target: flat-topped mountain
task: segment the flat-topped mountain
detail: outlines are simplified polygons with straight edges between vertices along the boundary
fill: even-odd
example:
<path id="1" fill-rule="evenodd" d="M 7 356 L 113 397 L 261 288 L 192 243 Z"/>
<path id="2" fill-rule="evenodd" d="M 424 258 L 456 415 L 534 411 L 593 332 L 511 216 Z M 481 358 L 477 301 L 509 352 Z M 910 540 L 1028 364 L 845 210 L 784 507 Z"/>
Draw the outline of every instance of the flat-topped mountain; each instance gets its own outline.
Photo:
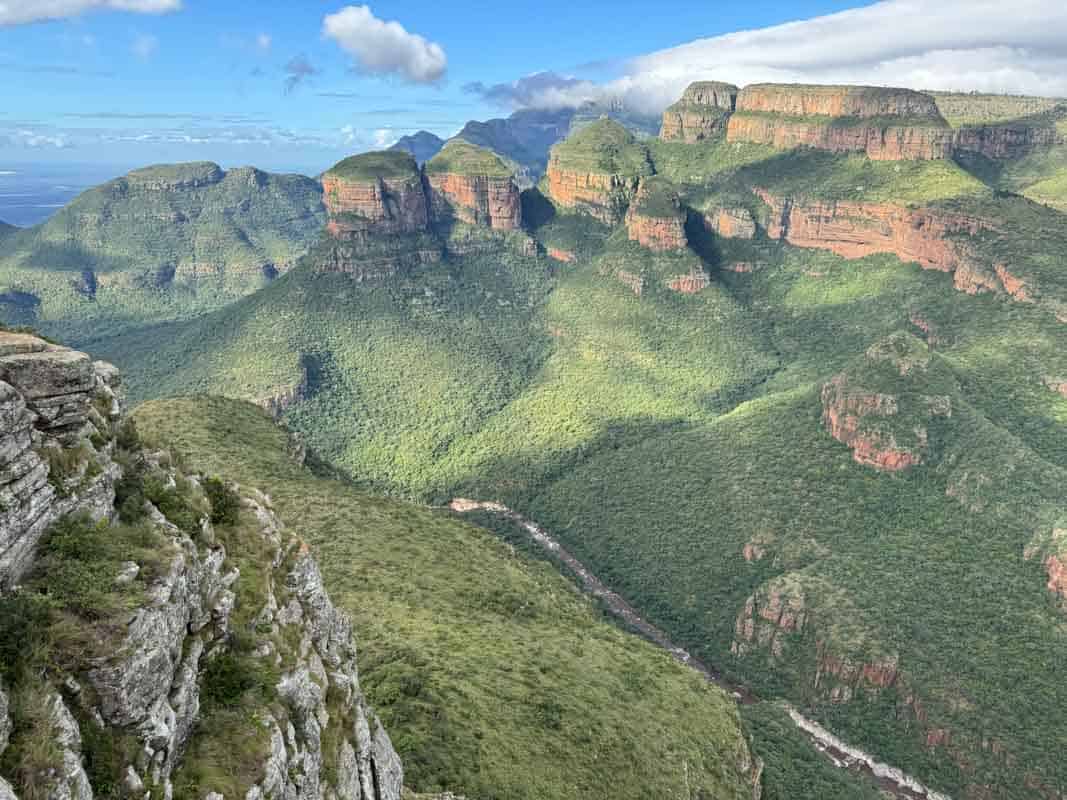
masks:
<path id="1" fill-rule="evenodd" d="M 515 230 L 521 227 L 522 220 L 520 196 L 511 169 L 493 152 L 458 139 L 449 142 L 425 167 L 435 216 L 439 221 L 452 217 L 467 224 L 480 225 L 501 230 Z"/>
<path id="2" fill-rule="evenodd" d="M 664 112 L 660 134 L 660 138 L 666 141 L 678 141 L 693 143 L 708 139 L 724 130 L 731 113 L 735 110 L 739 89 L 735 85 L 714 81 L 704 81 L 691 84 L 686 90 L 681 99 Z"/>
<path id="3" fill-rule="evenodd" d="M 606 224 L 615 224 L 622 220 L 627 206 L 636 192 L 641 177 L 654 174 L 647 148 L 619 123 L 609 119 L 601 119 L 583 128 L 552 149 L 546 177 L 549 197 L 562 207 L 583 211 Z"/>
<path id="4" fill-rule="evenodd" d="M 737 112 L 730 117 L 727 133 L 727 141 L 767 144 L 780 149 L 805 146 L 837 152 L 863 152 L 870 158 L 882 160 L 941 159 L 950 157 L 952 150 L 952 133 L 931 97 L 911 90 L 868 87 L 761 84 L 745 87 L 737 97 Z"/>

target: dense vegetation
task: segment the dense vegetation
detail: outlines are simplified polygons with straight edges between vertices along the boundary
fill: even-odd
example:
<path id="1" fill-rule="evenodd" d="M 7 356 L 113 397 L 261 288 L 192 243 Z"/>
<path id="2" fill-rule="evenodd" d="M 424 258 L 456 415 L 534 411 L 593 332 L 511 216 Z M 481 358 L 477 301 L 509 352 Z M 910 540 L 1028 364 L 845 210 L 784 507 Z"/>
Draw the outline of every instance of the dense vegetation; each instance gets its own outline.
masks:
<path id="1" fill-rule="evenodd" d="M 287 435 L 253 406 L 211 397 L 148 403 L 137 410 L 136 421 L 146 437 L 175 447 L 184 461 L 211 474 L 270 491 L 278 515 L 317 550 L 331 596 L 352 616 L 359 639 L 362 684 L 404 759 L 406 782 L 418 791 L 454 788 L 476 798 L 577 798 L 600 794 L 610 784 L 613 798 L 675 797 L 688 786 L 692 796 L 738 798 L 750 796 L 738 771 L 746 747 L 733 701 L 661 652 L 613 628 L 551 568 L 519 556 L 488 533 L 437 512 L 369 496 L 335 480 L 317 477 L 292 459 Z"/>
<path id="2" fill-rule="evenodd" d="M 82 342 L 151 321 L 186 318 L 223 305 L 256 290 L 290 267 L 318 237 L 325 218 L 318 183 L 302 176 L 274 175 L 243 167 L 224 173 L 216 165 L 201 163 L 145 168 L 85 192 L 44 224 L 7 235 L 0 253 L 0 320 L 48 327 L 68 341 Z"/>
<path id="3" fill-rule="evenodd" d="M 406 151 L 394 150 L 390 151 L 379 151 L 364 153 L 344 159 L 329 169 L 325 174 L 331 176 L 354 181 L 365 181 L 377 179 L 393 179 L 417 177 L 419 173 L 419 168 L 412 155 Z"/>
<path id="4" fill-rule="evenodd" d="M 512 170 L 492 151 L 458 139 L 448 142 L 440 152 L 427 162 L 426 169 L 428 174 L 441 173 L 507 178 L 512 174 Z"/>
<path id="5" fill-rule="evenodd" d="M 535 189 L 524 194 L 524 213 L 541 245 L 574 253 L 578 261 L 563 264 L 503 249 L 447 260 L 374 285 L 316 271 L 313 258 L 252 296 L 192 321 L 164 322 L 101 341 L 98 350 L 125 367 L 135 399 L 203 391 L 259 400 L 299 387 L 301 398 L 283 416 L 315 450 L 366 488 L 439 504 L 457 494 L 503 501 L 545 524 L 573 551 L 672 635 L 736 680 L 803 706 L 841 735 L 954 795 L 988 784 L 1003 798 L 1027 798 L 1027 773 L 1062 792 L 1067 775 L 1058 751 L 1067 745 L 1064 617 L 1042 566 L 1067 528 L 1067 400 L 1056 387 L 1067 378 L 1065 327 L 1049 309 L 1067 308 L 1067 236 L 1061 212 L 1003 193 L 1004 178 L 1027 159 L 992 173 L 950 162 L 883 162 L 811 151 L 780 153 L 751 145 L 642 143 L 617 126 L 600 120 L 556 149 L 570 169 L 666 175 L 690 206 L 691 252 L 655 255 L 581 214 L 559 214 Z M 488 787 L 441 755 L 449 747 L 465 761 L 468 737 L 451 737 L 452 726 L 490 724 L 480 749 L 483 773 L 521 743 L 487 704 L 431 725 L 429 707 L 455 707 L 466 686 L 435 684 L 429 705 L 406 700 L 389 666 L 410 661 L 413 675 L 436 670 L 431 639 L 471 648 L 465 637 L 417 618 L 406 624 L 366 580 L 351 582 L 365 551 L 400 576 L 386 595 L 446 592 L 439 568 L 468 569 L 487 542 L 453 546 L 472 530 L 418 511 L 407 533 L 367 509 L 395 507 L 363 496 L 350 512 L 309 477 L 292 478 L 278 463 L 249 461 L 272 447 L 256 418 L 216 400 L 196 405 L 152 404 L 142 413 L 205 460 L 210 437 L 246 439 L 254 446 L 233 457 L 256 483 L 281 479 L 288 499 L 277 501 L 327 555 L 331 580 L 370 631 L 366 647 L 396 647 L 374 662 L 371 685 L 421 732 L 407 744 L 422 786 Z M 967 242 L 987 262 L 1007 265 L 1033 288 L 1035 303 L 959 293 L 948 276 L 882 255 L 852 261 L 767 240 L 722 240 L 707 234 L 699 213 L 726 204 L 762 211 L 753 185 L 789 197 L 931 206 L 998 220 L 998 228 Z M 824 428 L 821 388 L 842 372 L 858 391 L 894 397 L 902 412 L 884 430 L 924 452 L 924 463 L 897 475 L 862 466 Z M 733 652 L 739 613 L 774 593 L 804 607 L 805 625 L 767 646 Z M 380 535 L 408 557 L 431 561 L 424 531 L 438 529 L 462 559 L 401 570 Z M 896 671 L 890 686 L 879 688 L 825 674 L 838 661 Z M 901 376 L 870 360 L 887 348 L 929 366 Z M 669 291 L 667 280 L 697 272 L 712 275 L 711 286 L 692 296 Z M 775 731 L 783 722 L 769 710 L 752 717 L 753 730 Z M 526 665 L 526 644 L 498 648 Z M 850 796 L 828 776 L 823 796 Z M 772 768 L 767 788 L 790 797 Z M 784 764 L 792 745 L 771 748 Z M 579 679 L 560 671 L 554 686 Z"/>
<path id="6" fill-rule="evenodd" d="M 580 129 L 552 149 L 552 160 L 560 169 L 580 173 L 621 174 L 631 176 L 650 175 L 653 171 L 646 146 L 637 140 L 633 134 L 618 122 L 604 118 L 596 121 Z"/>

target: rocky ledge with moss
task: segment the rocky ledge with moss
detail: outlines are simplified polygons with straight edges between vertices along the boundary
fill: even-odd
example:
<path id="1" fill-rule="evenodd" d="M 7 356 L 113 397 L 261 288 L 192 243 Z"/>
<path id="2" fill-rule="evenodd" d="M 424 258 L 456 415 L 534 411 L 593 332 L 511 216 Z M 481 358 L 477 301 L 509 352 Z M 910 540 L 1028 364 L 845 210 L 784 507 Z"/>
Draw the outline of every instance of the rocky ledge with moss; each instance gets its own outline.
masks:
<path id="1" fill-rule="evenodd" d="M 331 602 L 310 549 L 276 519 L 269 496 L 202 475 L 186 474 L 167 452 L 145 448 L 123 410 L 115 368 L 26 333 L 0 332 L 0 543 L 0 798 L 90 800 L 95 797 L 236 800 L 400 800 L 403 768 L 383 727 L 362 700 L 351 622 Z"/>

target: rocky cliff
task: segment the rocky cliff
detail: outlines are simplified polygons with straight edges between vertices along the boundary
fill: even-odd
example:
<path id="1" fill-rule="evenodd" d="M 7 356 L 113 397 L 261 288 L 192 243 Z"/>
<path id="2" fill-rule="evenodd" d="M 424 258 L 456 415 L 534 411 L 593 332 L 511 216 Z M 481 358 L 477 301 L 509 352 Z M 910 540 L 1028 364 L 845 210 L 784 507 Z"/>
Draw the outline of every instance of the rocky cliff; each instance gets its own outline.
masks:
<path id="1" fill-rule="evenodd" d="M 756 189 L 757 193 L 770 209 L 767 231 L 771 238 L 784 240 L 795 246 L 828 250 L 846 258 L 860 258 L 879 253 L 894 254 L 903 261 L 918 263 L 922 268 L 950 273 L 958 290 L 972 295 L 987 292 L 1002 293 L 1019 302 L 1032 302 L 1034 292 L 1027 279 L 1015 273 L 1010 266 L 982 253 L 971 240 L 982 233 L 997 232 L 995 220 L 965 213 L 934 208 L 912 208 L 891 204 L 844 201 L 796 201 Z"/>
<path id="2" fill-rule="evenodd" d="M 809 147 L 837 152 L 861 152 L 876 160 L 924 160 L 949 158 L 952 154 L 953 136 L 951 129 L 941 116 L 932 97 L 911 90 L 867 87 L 780 85 L 763 84 L 745 87 L 737 97 L 736 112 L 730 117 L 727 130 L 727 141 L 765 144 L 780 149 Z"/>
<path id="3" fill-rule="evenodd" d="M 734 111 L 739 89 L 735 85 L 719 82 L 708 81 L 692 83 L 685 91 L 680 101 L 672 105 L 664 112 L 660 136 L 663 141 L 677 141 L 693 144 L 713 138 L 725 131 L 729 115 Z"/>
<path id="4" fill-rule="evenodd" d="M 387 735 L 361 697 L 351 624 L 330 602 L 313 556 L 274 516 L 268 496 L 201 476 L 182 474 L 166 453 L 145 449 L 124 417 L 114 368 L 25 334 L 1 333 L 0 344 L 0 467 L 3 471 L 0 579 L 0 760 L 0 797 L 75 799 L 164 797 L 266 800 L 400 800 L 404 773 Z"/>
<path id="5" fill-rule="evenodd" d="M 409 153 L 400 151 L 366 153 L 346 159 L 333 167 L 321 177 L 328 216 L 326 241 L 314 257 L 317 268 L 324 271 L 345 272 L 360 280 L 372 280 L 390 276 L 417 265 L 440 261 L 443 249 L 432 233 L 430 222 L 430 205 L 421 170 Z"/>
<path id="6" fill-rule="evenodd" d="M 585 127 L 552 149 L 547 172 L 548 195 L 554 203 L 563 208 L 584 212 L 605 223 L 613 225 L 621 222 L 642 178 L 653 173 L 648 151 L 621 125 L 609 119 L 602 119 Z"/>
<path id="7" fill-rule="evenodd" d="M 677 192 L 671 183 L 664 178 L 654 176 L 643 178 L 625 217 L 628 238 L 651 250 L 658 252 L 684 250 L 688 243 L 685 231 L 686 216 Z"/>
<path id="8" fill-rule="evenodd" d="M 433 217 L 438 224 L 452 220 L 499 230 L 518 230 L 522 224 L 520 193 L 510 170 L 500 158 L 490 151 L 461 140 L 452 140 L 426 166 L 426 174 L 430 189 Z"/>
<path id="9" fill-rule="evenodd" d="M 873 345 L 862 359 L 824 385 L 821 395 L 824 425 L 831 436 L 849 447 L 856 462 L 885 472 L 897 472 L 924 463 L 929 455 L 932 428 L 937 420 L 951 418 L 953 411 L 952 380 L 926 345 L 908 334 L 900 333 Z"/>
<path id="10" fill-rule="evenodd" d="M 993 125 L 979 125 L 962 127 L 954 132 L 953 146 L 957 154 L 964 155 L 976 154 L 995 161 L 1019 159 L 1036 150 L 1064 143 L 1064 137 L 1053 124 L 1036 124 L 1024 120 Z"/>
<path id="11" fill-rule="evenodd" d="M 120 412 L 115 393 L 118 385 L 117 370 L 84 354 L 61 348 L 27 334 L 0 332 L 0 591 L 15 585 L 31 564 L 35 547 L 50 525 L 68 513 L 83 512 L 98 520 L 111 516 L 115 482 L 121 472 L 113 457 L 113 434 Z"/>

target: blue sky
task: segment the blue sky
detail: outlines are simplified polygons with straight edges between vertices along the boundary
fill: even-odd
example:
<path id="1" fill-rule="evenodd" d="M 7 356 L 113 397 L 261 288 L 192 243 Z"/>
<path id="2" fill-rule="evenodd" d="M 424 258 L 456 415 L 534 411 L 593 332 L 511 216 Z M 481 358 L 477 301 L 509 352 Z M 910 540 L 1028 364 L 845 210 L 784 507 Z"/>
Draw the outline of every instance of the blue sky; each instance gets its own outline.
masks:
<path id="1" fill-rule="evenodd" d="M 519 105 L 546 106 L 611 96 L 655 112 L 692 79 L 714 75 L 740 83 L 753 79 L 834 79 L 844 82 L 942 82 L 943 87 L 1060 92 L 1064 66 L 1061 46 L 1067 22 L 1058 2 L 1020 0 L 1012 6 L 980 0 L 942 0 L 935 12 L 926 0 L 747 2 L 629 3 L 604 0 L 544 0 L 536 5 L 493 2 L 373 2 L 364 8 L 342 2 L 221 0 L 8 0 L 0 3 L 0 79 L 5 87 L 0 112 L 0 164 L 65 161 L 130 167 L 145 163 L 202 159 L 315 173 L 346 154 L 390 143 L 398 136 L 423 128 L 448 137 L 469 120 L 505 115 Z M 950 15 L 968 14 L 979 22 L 945 25 Z M 553 74 L 529 86 L 522 78 L 544 70 Z"/>

